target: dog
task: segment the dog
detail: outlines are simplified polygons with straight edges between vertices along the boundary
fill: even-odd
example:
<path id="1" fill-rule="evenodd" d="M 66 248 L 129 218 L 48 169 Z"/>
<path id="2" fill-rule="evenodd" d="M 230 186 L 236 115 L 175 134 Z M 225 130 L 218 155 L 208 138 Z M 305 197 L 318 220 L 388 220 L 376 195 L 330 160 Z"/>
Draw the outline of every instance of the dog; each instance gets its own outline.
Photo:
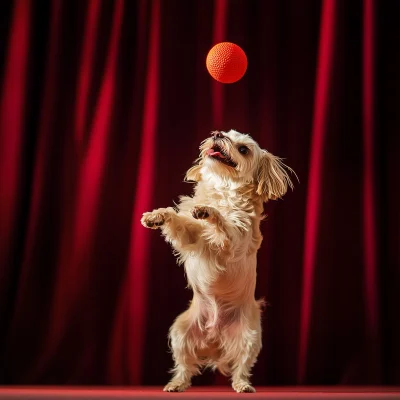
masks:
<path id="1" fill-rule="evenodd" d="M 209 367 L 231 377 L 233 389 L 237 392 L 256 392 L 250 382 L 251 370 L 256 361 L 262 346 L 261 333 L 261 315 L 263 300 L 255 300 L 256 272 L 256 257 L 262 241 L 260 223 L 264 218 L 263 203 L 281 198 L 293 184 L 288 173 L 294 171 L 283 163 L 281 159 L 263 149 L 248 135 L 232 130 L 227 132 L 215 131 L 200 146 L 200 156 L 186 173 L 185 180 L 195 183 L 193 196 L 181 196 L 175 207 L 160 208 L 143 214 L 141 222 L 145 228 L 160 229 L 167 242 L 172 245 L 179 264 L 184 264 L 189 287 L 193 290 L 193 298 L 188 309 L 177 317 L 169 331 L 169 341 L 175 365 L 172 371 L 173 377 L 163 390 L 169 392 L 182 392 L 190 386 L 192 376 L 199 374 L 203 367 Z"/>

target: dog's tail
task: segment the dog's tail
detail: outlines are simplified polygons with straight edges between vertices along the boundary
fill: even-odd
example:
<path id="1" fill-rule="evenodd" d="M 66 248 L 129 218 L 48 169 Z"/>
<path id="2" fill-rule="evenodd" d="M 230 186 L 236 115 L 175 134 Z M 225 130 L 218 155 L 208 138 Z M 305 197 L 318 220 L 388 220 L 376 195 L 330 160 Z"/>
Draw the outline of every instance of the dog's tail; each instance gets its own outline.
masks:
<path id="1" fill-rule="evenodd" d="M 265 299 L 265 298 L 261 297 L 263 298 L 260 298 L 260 299 L 256 301 L 257 307 L 259 308 L 260 312 L 261 312 L 265 311 L 266 307 L 270 305 Z"/>

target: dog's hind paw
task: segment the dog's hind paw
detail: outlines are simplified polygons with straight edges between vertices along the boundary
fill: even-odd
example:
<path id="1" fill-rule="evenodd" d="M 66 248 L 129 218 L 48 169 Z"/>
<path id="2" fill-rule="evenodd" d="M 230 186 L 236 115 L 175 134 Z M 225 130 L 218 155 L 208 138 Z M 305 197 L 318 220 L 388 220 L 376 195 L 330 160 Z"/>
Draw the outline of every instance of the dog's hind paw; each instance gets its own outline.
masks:
<path id="1" fill-rule="evenodd" d="M 254 393 L 256 392 L 255 388 L 248 383 L 246 382 L 239 382 L 241 383 L 233 384 L 232 386 L 234 390 L 238 393 Z"/>
<path id="2" fill-rule="evenodd" d="M 175 382 L 171 381 L 164 387 L 163 391 L 168 392 L 182 392 L 186 390 L 190 385 L 190 383 L 179 382 Z"/>

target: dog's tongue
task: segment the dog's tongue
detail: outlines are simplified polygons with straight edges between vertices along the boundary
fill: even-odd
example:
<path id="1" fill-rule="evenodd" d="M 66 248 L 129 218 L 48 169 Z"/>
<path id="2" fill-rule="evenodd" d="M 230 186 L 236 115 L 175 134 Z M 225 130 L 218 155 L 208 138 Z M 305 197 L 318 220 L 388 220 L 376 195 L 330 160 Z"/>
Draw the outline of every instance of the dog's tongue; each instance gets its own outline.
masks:
<path id="1" fill-rule="evenodd" d="M 214 151 L 214 149 L 208 149 L 207 152 L 208 155 L 211 156 L 216 156 L 222 158 L 226 158 L 222 153 L 218 151 Z"/>

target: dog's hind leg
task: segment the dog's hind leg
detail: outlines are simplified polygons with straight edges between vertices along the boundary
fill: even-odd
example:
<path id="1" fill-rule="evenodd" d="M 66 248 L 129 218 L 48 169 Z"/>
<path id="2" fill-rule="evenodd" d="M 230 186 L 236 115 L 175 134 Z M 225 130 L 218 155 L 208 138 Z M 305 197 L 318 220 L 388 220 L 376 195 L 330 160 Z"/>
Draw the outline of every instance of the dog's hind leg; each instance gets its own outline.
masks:
<path id="1" fill-rule="evenodd" d="M 246 392 L 255 392 L 254 388 L 251 384 L 249 379 L 251 375 L 251 369 L 255 363 L 262 346 L 261 339 L 261 326 L 258 326 L 253 329 L 248 326 L 237 323 L 228 328 L 224 334 L 223 341 L 223 362 L 230 365 L 231 373 L 232 386 L 235 391 L 239 393 Z"/>
<path id="2" fill-rule="evenodd" d="M 179 315 L 171 327 L 169 335 L 171 348 L 175 365 L 171 372 L 173 372 L 173 376 L 168 384 L 165 386 L 164 391 L 171 392 L 181 392 L 187 389 L 191 384 L 191 380 L 192 376 L 199 374 L 199 367 L 202 361 L 198 359 L 196 352 L 196 339 L 192 332 L 190 316 L 190 309 Z"/>

